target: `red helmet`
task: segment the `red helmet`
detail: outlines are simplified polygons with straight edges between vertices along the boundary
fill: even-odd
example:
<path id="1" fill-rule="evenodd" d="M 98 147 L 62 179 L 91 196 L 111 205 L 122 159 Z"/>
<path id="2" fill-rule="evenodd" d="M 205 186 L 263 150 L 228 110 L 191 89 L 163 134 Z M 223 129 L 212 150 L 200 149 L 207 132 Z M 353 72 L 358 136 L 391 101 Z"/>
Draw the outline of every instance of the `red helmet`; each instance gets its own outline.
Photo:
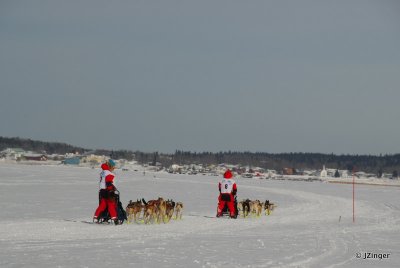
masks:
<path id="1" fill-rule="evenodd" d="M 229 169 L 224 173 L 223 177 L 228 179 L 233 177 L 232 173 Z"/>

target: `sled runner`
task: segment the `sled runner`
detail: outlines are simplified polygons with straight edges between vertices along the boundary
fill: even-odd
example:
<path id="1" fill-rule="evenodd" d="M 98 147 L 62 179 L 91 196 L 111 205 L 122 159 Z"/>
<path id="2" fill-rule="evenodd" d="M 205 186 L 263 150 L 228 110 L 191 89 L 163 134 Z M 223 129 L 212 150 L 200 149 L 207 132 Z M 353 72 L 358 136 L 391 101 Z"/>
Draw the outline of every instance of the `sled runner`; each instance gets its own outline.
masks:
<path id="1" fill-rule="evenodd" d="M 127 218 L 126 212 L 123 207 L 121 202 L 120 201 L 120 194 L 118 190 L 115 190 L 113 196 L 113 198 L 115 198 L 116 207 L 117 215 L 117 219 L 118 217 L 116 224 L 123 224 L 124 221 L 128 219 Z M 111 217 L 109 213 L 107 207 L 100 215 L 98 219 L 98 223 L 110 223 L 111 219 Z M 99 203 L 101 198 L 100 194 L 99 193 Z"/>

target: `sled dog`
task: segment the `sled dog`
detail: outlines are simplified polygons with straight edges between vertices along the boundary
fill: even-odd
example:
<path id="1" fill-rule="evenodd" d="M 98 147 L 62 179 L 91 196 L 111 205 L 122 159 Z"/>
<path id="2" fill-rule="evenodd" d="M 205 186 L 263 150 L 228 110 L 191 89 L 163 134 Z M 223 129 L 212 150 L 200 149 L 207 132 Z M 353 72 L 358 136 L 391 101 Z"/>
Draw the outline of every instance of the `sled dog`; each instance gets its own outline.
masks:
<path id="1" fill-rule="evenodd" d="M 184 207 L 182 202 L 177 202 L 175 208 L 175 219 L 178 220 L 178 219 L 182 219 L 183 209 Z"/>
<path id="2" fill-rule="evenodd" d="M 242 201 L 242 207 L 243 213 L 243 217 L 246 218 L 250 213 L 251 212 L 250 207 L 251 200 L 247 199 L 246 199 Z"/>
<path id="3" fill-rule="evenodd" d="M 144 223 L 147 224 L 151 222 L 153 222 L 157 220 L 157 208 L 155 204 L 153 203 L 147 203 L 149 204 L 145 204 L 144 211 L 143 210 L 143 215 Z"/>
<path id="4" fill-rule="evenodd" d="M 136 202 L 132 202 L 132 200 L 130 200 L 130 201 L 126 208 L 128 223 L 132 222 L 132 216 L 133 218 L 133 222 L 134 220 L 135 224 L 140 216 L 142 209 L 143 211 L 144 206 L 140 200 L 138 198 Z"/>
<path id="5" fill-rule="evenodd" d="M 274 210 L 275 206 L 275 204 L 270 202 L 269 200 L 266 200 L 264 204 L 265 215 L 270 215 L 270 213 Z"/>
<path id="6" fill-rule="evenodd" d="M 161 197 L 160 197 L 156 200 L 149 200 L 147 203 L 143 198 L 142 200 L 145 205 L 145 210 L 148 206 L 149 208 L 149 209 L 148 213 L 152 212 L 151 216 L 147 214 L 145 215 L 148 217 L 153 221 L 155 220 L 157 223 L 161 223 L 162 220 L 165 224 L 166 206 L 166 201 Z M 146 218 L 148 221 L 149 223 L 149 220 L 150 219 Z"/>
<path id="7" fill-rule="evenodd" d="M 171 219 L 173 215 L 175 207 L 175 202 L 173 200 L 169 200 L 169 198 L 166 202 L 166 219 L 168 223 Z"/>
<path id="8" fill-rule="evenodd" d="M 258 200 L 254 200 L 256 201 L 251 201 L 250 203 L 250 207 L 251 213 L 252 215 L 257 217 L 261 216 L 262 210 L 262 203 Z"/>

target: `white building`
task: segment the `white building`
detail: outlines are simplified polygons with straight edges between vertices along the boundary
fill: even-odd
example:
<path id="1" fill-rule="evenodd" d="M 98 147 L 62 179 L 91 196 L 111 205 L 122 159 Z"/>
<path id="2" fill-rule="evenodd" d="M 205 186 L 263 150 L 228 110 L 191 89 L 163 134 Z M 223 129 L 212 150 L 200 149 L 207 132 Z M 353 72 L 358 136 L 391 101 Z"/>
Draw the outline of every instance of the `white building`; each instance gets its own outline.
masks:
<path id="1" fill-rule="evenodd" d="M 324 165 L 322 170 L 320 174 L 320 177 L 327 177 L 328 175 L 328 173 L 325 167 L 325 165 Z"/>
<path id="2" fill-rule="evenodd" d="M 25 154 L 29 153 L 20 148 L 7 148 L 1 152 L 1 155 L 8 159 L 16 160 L 19 159 Z"/>

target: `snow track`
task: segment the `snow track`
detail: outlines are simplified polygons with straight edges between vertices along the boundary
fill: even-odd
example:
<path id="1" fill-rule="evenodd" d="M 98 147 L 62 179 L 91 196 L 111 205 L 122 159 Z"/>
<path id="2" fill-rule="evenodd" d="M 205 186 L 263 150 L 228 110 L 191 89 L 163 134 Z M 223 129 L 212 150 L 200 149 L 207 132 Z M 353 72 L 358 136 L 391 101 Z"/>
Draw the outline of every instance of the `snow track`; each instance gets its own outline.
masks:
<path id="1" fill-rule="evenodd" d="M 279 206 L 270 216 L 234 220 L 202 217 L 215 215 L 218 191 L 217 187 L 218 177 L 174 175 L 160 173 L 144 175 L 138 172 L 117 172 L 117 186 L 121 193 L 121 200 L 125 206 L 128 200 L 140 198 L 151 199 L 160 196 L 184 202 L 184 220 L 152 225 L 133 224 L 118 226 L 108 226 L 85 224 L 79 221 L 90 220 L 97 203 L 97 170 L 85 168 L 57 167 L 52 166 L 44 167 L 2 164 L 0 168 L 0 201 L 5 207 L 0 225 L 0 267 L 228 267 L 397 267 L 400 262 L 400 209 L 397 187 L 380 187 L 358 186 L 356 193 L 356 223 L 352 223 L 351 187 L 346 185 L 312 182 L 296 182 L 238 179 L 238 200 L 246 198 L 262 200 L 269 199 Z M 355 255 L 366 252 L 391 253 L 390 259 L 381 260 L 360 260 Z"/>

